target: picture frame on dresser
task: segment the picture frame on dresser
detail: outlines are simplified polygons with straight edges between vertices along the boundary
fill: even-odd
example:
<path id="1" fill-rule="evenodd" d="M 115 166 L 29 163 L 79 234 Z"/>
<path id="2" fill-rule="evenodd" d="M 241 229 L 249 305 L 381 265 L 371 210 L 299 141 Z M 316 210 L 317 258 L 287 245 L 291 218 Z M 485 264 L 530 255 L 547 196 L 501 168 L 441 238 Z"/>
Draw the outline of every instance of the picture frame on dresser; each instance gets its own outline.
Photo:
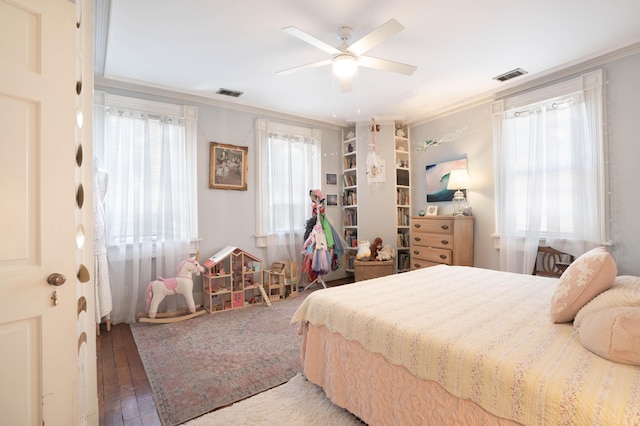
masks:
<path id="1" fill-rule="evenodd" d="M 427 208 L 426 215 L 429 216 L 436 216 L 438 213 L 438 206 L 428 206 Z"/>

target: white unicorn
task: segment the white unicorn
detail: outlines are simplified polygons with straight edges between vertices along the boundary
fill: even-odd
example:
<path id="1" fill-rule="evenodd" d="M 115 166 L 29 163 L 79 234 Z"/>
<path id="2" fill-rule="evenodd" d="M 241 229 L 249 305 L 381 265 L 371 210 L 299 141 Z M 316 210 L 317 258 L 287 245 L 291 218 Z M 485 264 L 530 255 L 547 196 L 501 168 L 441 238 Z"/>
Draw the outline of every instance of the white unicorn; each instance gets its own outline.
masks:
<path id="1" fill-rule="evenodd" d="M 204 272 L 204 268 L 199 263 L 197 259 L 199 255 L 183 260 L 178 267 L 177 277 L 169 278 L 158 277 L 156 281 L 151 281 L 148 286 L 146 292 L 146 305 L 148 314 L 151 319 L 155 318 L 159 304 L 163 301 L 166 295 L 181 294 L 185 297 L 188 307 L 191 313 L 195 313 L 196 309 L 193 297 L 193 283 L 192 274 L 199 275 Z"/>

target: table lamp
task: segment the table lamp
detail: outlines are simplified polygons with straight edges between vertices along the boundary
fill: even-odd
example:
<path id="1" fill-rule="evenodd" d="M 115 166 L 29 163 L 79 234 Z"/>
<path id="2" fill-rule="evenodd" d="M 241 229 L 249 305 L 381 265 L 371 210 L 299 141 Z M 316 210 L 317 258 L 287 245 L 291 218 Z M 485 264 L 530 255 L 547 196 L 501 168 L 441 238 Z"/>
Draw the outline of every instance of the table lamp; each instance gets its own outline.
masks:
<path id="1" fill-rule="evenodd" d="M 462 190 L 470 188 L 470 180 L 466 169 L 455 169 L 450 172 L 447 189 L 452 190 L 456 190 L 453 197 L 452 202 L 454 210 L 453 215 L 455 216 L 459 216 L 463 215 L 464 208 L 466 207 L 466 199 Z"/>

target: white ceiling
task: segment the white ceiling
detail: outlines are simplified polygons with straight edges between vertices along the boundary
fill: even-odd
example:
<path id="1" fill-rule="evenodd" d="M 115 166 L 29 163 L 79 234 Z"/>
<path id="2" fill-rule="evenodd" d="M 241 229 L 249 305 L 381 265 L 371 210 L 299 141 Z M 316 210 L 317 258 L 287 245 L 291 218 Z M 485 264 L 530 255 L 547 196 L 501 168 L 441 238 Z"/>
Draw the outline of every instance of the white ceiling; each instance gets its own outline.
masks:
<path id="1" fill-rule="evenodd" d="M 640 42 L 640 0 L 543 0 L 529 1 L 497 0 L 177 0 L 109 0 L 96 0 L 96 12 L 99 20 L 103 8 L 109 11 L 106 44 L 95 49 L 99 65 L 104 58 L 104 79 L 169 90 L 336 123 L 374 118 L 416 121 L 455 106 L 474 101 L 561 69 Z M 282 31 L 283 27 L 294 26 L 333 46 L 340 46 L 336 33 L 339 26 L 353 27 L 352 43 L 393 17 L 406 28 L 369 51 L 365 55 L 418 66 L 411 76 L 360 67 L 352 94 L 342 94 L 329 66 L 305 70 L 289 75 L 277 75 L 278 71 L 329 58 L 329 54 Z M 491 78 L 519 67 L 529 73 L 503 84 Z M 214 94 L 220 88 L 243 91 L 238 99 Z M 98 21 L 96 39 L 100 41 L 100 25 Z"/>

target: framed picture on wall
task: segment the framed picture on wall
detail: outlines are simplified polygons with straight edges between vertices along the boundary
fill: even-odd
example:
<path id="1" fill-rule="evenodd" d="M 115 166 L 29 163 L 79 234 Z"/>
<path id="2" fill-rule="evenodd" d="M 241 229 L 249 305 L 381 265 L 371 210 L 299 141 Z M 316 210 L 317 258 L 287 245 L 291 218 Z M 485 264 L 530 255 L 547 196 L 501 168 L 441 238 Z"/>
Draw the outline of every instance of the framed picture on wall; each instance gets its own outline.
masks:
<path id="1" fill-rule="evenodd" d="M 450 172 L 456 169 L 467 169 L 467 158 L 460 158 L 462 159 L 455 160 L 429 165 L 426 166 L 426 199 L 427 203 L 433 202 L 452 201 L 455 191 L 447 189 Z M 464 191 L 466 198 L 466 188 Z"/>
<path id="2" fill-rule="evenodd" d="M 329 206 L 337 206 L 338 204 L 338 195 L 336 194 L 327 194 L 326 197 L 326 205 Z"/>
<path id="3" fill-rule="evenodd" d="M 242 190 L 247 190 L 247 172 L 248 168 L 247 159 L 248 147 L 237 146 L 233 145 L 210 142 L 210 183 L 209 187 L 213 189 Z"/>
<path id="4" fill-rule="evenodd" d="M 326 185 L 337 185 L 337 174 L 333 173 L 326 173 L 325 175 L 326 181 Z"/>

